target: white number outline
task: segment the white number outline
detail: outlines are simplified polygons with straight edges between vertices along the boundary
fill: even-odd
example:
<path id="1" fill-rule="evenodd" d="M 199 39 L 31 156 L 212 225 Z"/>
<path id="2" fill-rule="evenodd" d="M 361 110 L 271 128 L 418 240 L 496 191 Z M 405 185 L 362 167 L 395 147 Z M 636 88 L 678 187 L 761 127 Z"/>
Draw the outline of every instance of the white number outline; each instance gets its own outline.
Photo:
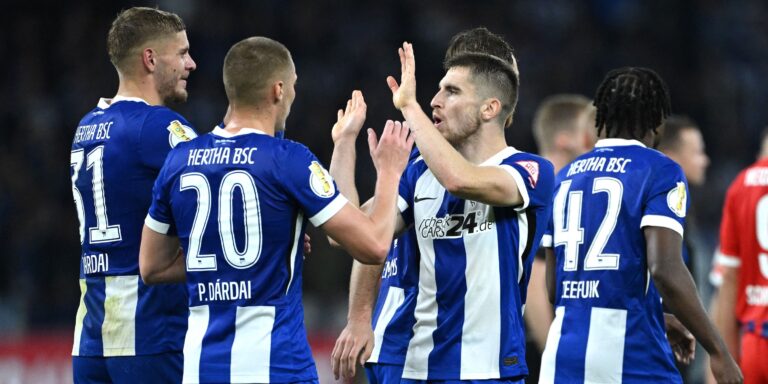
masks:
<path id="1" fill-rule="evenodd" d="M 262 250 L 262 223 L 258 192 L 255 182 L 250 174 L 241 170 L 236 170 L 228 173 L 222 177 L 218 197 L 218 232 L 225 261 L 235 269 L 246 269 L 257 263 L 260 258 Z M 197 206 L 192 226 L 190 232 L 186 266 L 188 271 L 214 271 L 218 269 L 216 254 L 200 254 L 203 237 L 210 217 L 211 205 L 211 187 L 206 175 L 196 172 L 181 174 L 180 185 L 180 191 L 194 189 L 197 193 Z M 242 251 L 238 250 L 234 233 L 233 212 L 233 201 L 234 192 L 238 187 L 241 191 L 243 202 L 243 214 L 245 229 L 245 243 Z"/>
<path id="2" fill-rule="evenodd" d="M 80 149 L 71 151 L 70 166 L 75 168 L 72 175 L 72 190 L 80 224 L 80 241 L 83 245 L 85 236 L 85 209 L 82 194 L 78 188 L 76 183 L 84 161 L 87 163 L 86 170 L 92 170 L 93 175 L 92 180 L 92 188 L 94 208 L 97 226 L 88 228 L 89 232 L 89 244 L 95 244 L 113 242 L 122 240 L 121 228 L 119 224 L 110 225 L 108 219 L 103 172 L 103 161 L 104 145 L 96 147 L 89 152 L 87 156 L 84 156 L 84 149 Z"/>
<path id="3" fill-rule="evenodd" d="M 259 260 L 262 249 L 262 230 L 259 197 L 255 182 L 250 174 L 241 170 L 228 172 L 222 179 L 219 194 L 219 234 L 225 259 L 230 266 L 237 269 L 245 269 L 251 267 Z M 234 192 L 235 188 L 240 188 L 243 201 L 245 234 L 245 242 L 242 253 L 238 250 L 233 228 L 233 204 Z"/>
<path id="4" fill-rule="evenodd" d="M 554 201 L 553 214 L 554 234 L 553 238 L 555 247 L 564 245 L 564 271 L 578 271 L 578 262 L 579 248 L 584 242 L 584 230 L 581 226 L 581 215 L 583 200 L 583 191 L 569 191 L 572 181 L 566 180 L 562 182 Z M 619 179 L 608 177 L 600 177 L 593 180 L 592 194 L 607 193 L 607 204 L 606 211 L 596 233 L 584 258 L 584 270 L 588 271 L 603 270 L 618 270 L 620 263 L 620 253 L 603 253 L 606 245 L 615 229 L 621 209 L 621 205 L 623 194 L 623 185 Z M 565 223 L 566 195 L 568 214 L 567 223 Z"/>

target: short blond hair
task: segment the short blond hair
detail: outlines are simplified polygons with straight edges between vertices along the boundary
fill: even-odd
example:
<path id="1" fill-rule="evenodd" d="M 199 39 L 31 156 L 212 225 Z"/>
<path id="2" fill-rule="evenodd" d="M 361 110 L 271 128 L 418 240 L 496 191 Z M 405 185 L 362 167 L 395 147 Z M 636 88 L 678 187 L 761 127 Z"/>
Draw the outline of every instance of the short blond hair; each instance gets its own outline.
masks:
<path id="1" fill-rule="evenodd" d="M 578 120 L 585 112 L 589 112 L 588 108 L 591 106 L 591 100 L 584 96 L 575 94 L 560 94 L 548 97 L 540 104 L 534 115 L 533 124 L 534 137 L 541 152 L 547 152 L 554 149 L 554 138 L 557 133 L 564 131 L 575 131 L 578 127 Z"/>
<path id="2" fill-rule="evenodd" d="M 133 7 L 120 12 L 113 22 L 108 33 L 107 42 L 107 47 L 110 60 L 119 71 L 126 71 L 125 60 L 146 43 L 153 40 L 171 36 L 186 29 L 185 25 L 180 17 L 173 13 L 160 10 L 155 8 L 141 7 Z"/>
<path id="3" fill-rule="evenodd" d="M 252 37 L 241 41 L 232 46 L 224 59 L 223 76 L 225 91 L 230 102 L 235 101 L 253 105 L 264 101 L 264 89 L 279 76 L 283 76 L 293 68 L 293 62 L 289 51 L 284 45 L 274 40 L 264 37 Z"/>

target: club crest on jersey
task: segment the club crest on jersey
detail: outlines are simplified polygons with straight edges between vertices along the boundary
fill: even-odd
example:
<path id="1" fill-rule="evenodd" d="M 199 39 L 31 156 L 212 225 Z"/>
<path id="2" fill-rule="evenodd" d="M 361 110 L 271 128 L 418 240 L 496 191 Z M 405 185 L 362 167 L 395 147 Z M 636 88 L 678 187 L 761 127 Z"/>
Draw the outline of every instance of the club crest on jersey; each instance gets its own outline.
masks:
<path id="1" fill-rule="evenodd" d="M 535 188 L 538 180 L 539 174 L 539 164 L 534 161 L 517 161 L 516 163 L 525 169 L 528 173 L 528 178 L 530 183 L 533 188 Z"/>
<path id="2" fill-rule="evenodd" d="M 677 183 L 676 187 L 669 191 L 667 195 L 667 203 L 669 208 L 673 212 L 679 217 L 685 217 L 686 213 L 687 197 L 687 193 L 685 183 L 681 181 Z"/>
<path id="3" fill-rule="evenodd" d="M 332 197 L 335 192 L 335 188 L 332 177 L 325 168 L 316 161 L 313 161 L 308 168 L 311 172 L 310 179 L 310 186 L 312 190 L 317 196 L 325 198 Z"/>
<path id="4" fill-rule="evenodd" d="M 178 120 L 174 120 L 168 125 L 167 129 L 169 132 L 169 143 L 172 148 L 176 146 L 181 142 L 185 142 L 191 140 L 197 136 L 192 128 L 184 125 Z"/>

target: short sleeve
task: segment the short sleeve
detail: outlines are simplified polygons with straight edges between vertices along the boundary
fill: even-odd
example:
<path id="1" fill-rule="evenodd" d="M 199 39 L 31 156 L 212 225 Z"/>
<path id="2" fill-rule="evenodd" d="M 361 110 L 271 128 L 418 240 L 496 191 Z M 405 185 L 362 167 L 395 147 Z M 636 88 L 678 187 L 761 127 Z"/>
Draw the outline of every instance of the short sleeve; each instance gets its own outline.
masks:
<path id="1" fill-rule="evenodd" d="M 347 204 L 347 199 L 340 194 L 333 178 L 318 160 L 306 147 L 286 140 L 284 144 L 284 151 L 279 151 L 275 160 L 276 168 L 280 172 L 274 176 L 283 184 L 285 191 L 293 197 L 306 214 L 312 224 L 317 227 L 322 225 L 342 209 Z"/>
<path id="2" fill-rule="evenodd" d="M 147 114 L 139 134 L 139 151 L 143 164 L 154 169 L 160 169 L 164 163 L 166 157 L 169 151 L 180 143 L 185 142 L 197 137 L 197 133 L 183 117 L 169 109 L 165 108 L 156 108 Z"/>
<path id="3" fill-rule="evenodd" d="M 553 219 L 553 214 L 550 214 L 547 220 L 547 224 L 540 242 L 540 246 L 544 248 L 554 248 L 553 241 L 554 228 Z"/>
<path id="4" fill-rule="evenodd" d="M 418 159 L 409 163 L 400 180 L 398 191 L 397 207 L 407 227 L 414 223 L 413 205 L 414 201 L 413 197 L 415 185 L 412 181 L 414 177 L 418 174 Z"/>
<path id="5" fill-rule="evenodd" d="M 554 182 L 554 169 L 551 163 L 545 159 L 528 155 L 527 157 L 511 156 L 504 160 L 499 166 L 510 174 L 513 178 L 523 199 L 523 204 L 514 208 L 515 210 L 522 211 L 530 207 L 547 207 L 551 204 Z"/>
<path id="6" fill-rule="evenodd" d="M 655 169 L 644 206 L 640 227 L 650 226 L 667 228 L 673 230 L 683 236 L 685 218 L 689 203 L 687 182 L 682 170 L 677 164 L 671 162 L 660 169 Z"/>
<path id="7" fill-rule="evenodd" d="M 152 201 L 147 215 L 145 219 L 145 225 L 156 232 L 166 235 L 173 236 L 176 232 L 170 202 L 170 194 L 173 183 L 173 180 L 169 180 L 170 161 L 173 156 L 168 156 L 166 163 L 161 169 L 160 173 L 155 181 L 152 192 Z"/>

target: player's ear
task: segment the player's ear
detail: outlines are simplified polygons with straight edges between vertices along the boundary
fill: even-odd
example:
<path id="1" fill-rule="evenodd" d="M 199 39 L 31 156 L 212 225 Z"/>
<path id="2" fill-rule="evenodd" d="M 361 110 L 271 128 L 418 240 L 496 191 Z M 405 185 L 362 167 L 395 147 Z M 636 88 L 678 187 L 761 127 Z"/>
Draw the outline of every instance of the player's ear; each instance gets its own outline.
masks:
<path id="1" fill-rule="evenodd" d="M 485 100 L 481 106 L 480 113 L 483 121 L 489 121 L 498 117 L 502 110 L 502 106 L 500 100 L 496 98 L 490 98 Z"/>
<path id="2" fill-rule="evenodd" d="M 145 48 L 142 52 L 142 63 L 144 67 L 147 71 L 151 73 L 155 71 L 157 59 L 157 53 L 153 49 L 149 48 Z"/>
<path id="3" fill-rule="evenodd" d="M 275 103 L 282 101 L 284 93 L 284 85 L 283 81 L 278 81 L 273 85 L 272 90 L 273 99 Z"/>

